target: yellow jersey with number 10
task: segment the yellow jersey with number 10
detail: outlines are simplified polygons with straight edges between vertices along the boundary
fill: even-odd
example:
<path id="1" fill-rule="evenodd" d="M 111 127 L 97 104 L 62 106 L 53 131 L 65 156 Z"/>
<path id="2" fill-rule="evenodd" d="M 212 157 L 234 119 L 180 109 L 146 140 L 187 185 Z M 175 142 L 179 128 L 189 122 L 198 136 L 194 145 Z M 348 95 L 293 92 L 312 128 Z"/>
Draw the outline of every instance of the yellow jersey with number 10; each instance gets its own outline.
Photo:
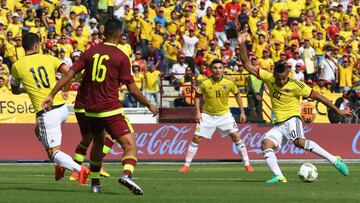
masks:
<path id="1" fill-rule="evenodd" d="M 56 74 L 58 69 L 62 63 L 59 59 L 49 55 L 33 54 L 24 57 L 14 63 L 11 72 L 12 77 L 21 82 L 27 92 L 34 107 L 36 113 L 42 110 L 41 105 L 42 101 L 47 97 L 55 85 L 57 81 L 56 80 Z M 59 105 L 65 103 L 65 102 L 61 95 L 57 94 L 54 99 L 53 105 Z"/>
<path id="2" fill-rule="evenodd" d="M 289 80 L 282 88 L 278 87 L 275 83 L 275 79 L 272 73 L 269 72 L 259 68 L 258 78 L 264 81 L 268 88 L 272 106 L 272 111 L 275 113 L 276 123 L 284 122 L 285 121 L 292 117 L 297 116 L 301 118 L 300 108 L 300 98 L 301 96 L 306 98 L 310 96 L 312 92 L 312 88 L 300 81 L 289 78 Z"/>
<path id="3" fill-rule="evenodd" d="M 230 112 L 230 109 L 228 103 L 229 96 L 230 92 L 234 94 L 234 95 L 238 94 L 238 89 L 237 87 L 233 81 L 224 77 L 219 81 L 214 81 L 212 77 L 210 77 L 202 82 L 199 88 L 197 89 L 197 93 L 203 95 L 205 103 L 204 102 L 203 108 L 203 112 L 212 115 L 223 115 Z"/>

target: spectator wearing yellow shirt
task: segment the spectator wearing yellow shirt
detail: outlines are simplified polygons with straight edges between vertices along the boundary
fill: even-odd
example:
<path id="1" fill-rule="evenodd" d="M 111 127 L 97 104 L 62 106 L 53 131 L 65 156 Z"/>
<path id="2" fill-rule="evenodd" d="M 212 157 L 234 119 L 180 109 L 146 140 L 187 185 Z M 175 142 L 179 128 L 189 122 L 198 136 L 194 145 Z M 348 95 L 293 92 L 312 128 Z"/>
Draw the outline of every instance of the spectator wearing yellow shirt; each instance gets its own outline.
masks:
<path id="1" fill-rule="evenodd" d="M 23 30 L 25 31 L 29 31 L 31 27 L 34 27 L 35 25 L 35 20 L 32 9 L 30 9 L 26 11 L 26 17 L 24 19 L 24 25 Z"/>
<path id="2" fill-rule="evenodd" d="M 117 47 L 121 50 L 130 58 L 132 57 L 132 51 L 131 47 L 128 43 L 128 39 L 127 39 L 126 35 L 122 35 L 122 37 L 117 46 Z"/>
<path id="3" fill-rule="evenodd" d="M 15 58 L 16 61 L 20 59 L 25 56 L 25 51 L 23 47 L 22 46 L 22 38 L 20 37 L 16 37 L 15 40 L 15 56 L 16 60 Z"/>
<path id="4" fill-rule="evenodd" d="M 283 24 L 281 20 L 278 20 L 276 23 L 276 25 L 275 29 L 272 30 L 270 35 L 271 37 L 271 41 L 279 41 L 282 45 L 286 45 L 288 41 L 287 40 L 287 34 L 285 30 L 284 28 L 283 30 Z"/>
<path id="5" fill-rule="evenodd" d="M 211 40 L 214 38 L 215 32 L 215 23 L 216 19 L 215 18 L 212 14 L 213 14 L 213 9 L 210 7 L 208 7 L 206 11 L 206 15 L 202 17 L 201 21 L 206 24 L 206 33 L 210 41 Z"/>
<path id="6" fill-rule="evenodd" d="M 12 22 L 8 24 L 8 26 L 6 32 L 12 32 L 13 36 L 21 36 L 22 34 L 22 27 L 23 27 L 21 22 L 19 20 L 19 14 L 15 12 L 13 13 L 12 14 Z"/>
<path id="7" fill-rule="evenodd" d="M 6 83 L 6 82 L 5 78 L 0 76 L 0 93 L 9 93 L 10 91 Z"/>
<path id="8" fill-rule="evenodd" d="M 206 28 L 207 27 L 206 23 L 202 22 L 201 25 L 200 31 L 199 29 L 196 35 L 196 36 L 199 40 L 198 44 L 197 45 L 197 50 L 207 50 L 208 48 L 209 36 L 207 35 Z"/>
<path id="9" fill-rule="evenodd" d="M 153 98 L 154 98 L 156 105 L 159 106 L 160 102 L 160 95 L 159 80 L 161 76 L 161 72 L 155 69 L 155 65 L 152 61 L 148 63 L 148 69 L 145 74 L 145 95 L 148 101 L 149 101 Z"/>
<path id="10" fill-rule="evenodd" d="M 313 88 L 313 90 L 323 95 L 330 94 L 330 90 L 327 86 L 327 83 L 324 77 L 319 77 L 319 78 L 316 84 Z"/>
<path id="11" fill-rule="evenodd" d="M 0 55 L 0 77 L 2 77 L 6 80 L 4 81 L 8 81 L 9 75 L 10 77 L 10 72 L 8 67 L 7 65 L 3 63 L 3 59 Z"/>
<path id="12" fill-rule="evenodd" d="M 164 65 L 164 73 L 167 74 L 171 68 L 176 62 L 178 53 L 182 52 L 181 51 L 181 46 L 180 42 L 176 40 L 176 35 L 175 33 L 171 33 L 170 36 L 170 40 L 169 40 L 165 42 L 163 47 L 165 52 Z"/>
<path id="13" fill-rule="evenodd" d="M 350 26 L 350 22 L 348 21 L 347 20 L 344 24 L 344 28 L 340 31 L 339 36 L 340 34 L 340 37 L 344 38 L 345 41 L 349 41 L 350 40 L 352 35 L 352 31 Z"/>
<path id="14" fill-rule="evenodd" d="M 13 36 L 12 32 L 7 32 L 5 41 L 4 42 L 4 63 L 6 63 L 8 67 L 10 67 L 11 68 L 13 63 L 16 61 L 15 52 L 15 42 L 13 40 Z"/>
<path id="15" fill-rule="evenodd" d="M 163 48 L 163 44 L 165 40 L 166 35 L 169 35 L 169 33 L 164 29 L 162 24 L 160 22 L 156 22 L 155 25 L 155 26 L 151 33 L 151 39 L 150 41 L 155 49 L 160 53 L 162 58 L 164 58 Z"/>
<path id="16" fill-rule="evenodd" d="M 268 49 L 264 49 L 263 52 L 263 57 L 258 60 L 260 68 L 261 68 L 267 71 L 272 72 L 273 72 L 274 65 L 274 61 L 270 57 L 270 51 Z"/>
<path id="17" fill-rule="evenodd" d="M 147 12 L 144 13 L 144 18 L 138 18 L 139 26 L 138 25 L 140 32 L 136 33 L 138 34 L 138 38 L 141 44 L 141 48 L 142 56 L 144 57 L 146 54 L 146 48 L 152 38 L 151 34 L 154 26 L 154 22 L 149 18 L 149 13 Z M 141 32 L 141 36 L 140 34 Z"/>
<path id="18" fill-rule="evenodd" d="M 286 11 L 288 10 L 286 0 L 278 0 L 280 1 L 275 1 L 273 2 L 271 7 L 270 12 L 273 22 L 278 22 L 276 21 L 281 20 L 281 12 Z"/>
<path id="19" fill-rule="evenodd" d="M 288 17 L 289 17 L 288 20 L 287 24 L 290 25 L 291 25 L 293 21 L 300 21 L 300 15 L 303 9 L 304 10 L 305 3 L 301 0 L 289 0 L 288 2 L 287 0 Z"/>
<path id="20" fill-rule="evenodd" d="M 140 91 L 141 91 L 145 90 L 143 89 L 145 85 L 145 78 L 143 73 L 139 71 L 139 64 L 135 62 L 132 66 L 132 70 L 133 76 L 134 81 L 137 87 Z M 137 100 L 128 92 L 126 92 L 124 98 L 123 103 L 125 107 L 138 107 L 142 104 L 139 104 Z"/>
<path id="21" fill-rule="evenodd" d="M 72 34 L 72 39 L 77 41 L 78 45 L 78 47 L 83 53 L 85 50 L 86 46 L 88 42 L 88 39 L 84 36 L 83 35 L 83 28 L 79 26 L 78 26 L 75 31 L 75 34 Z"/>
<path id="22" fill-rule="evenodd" d="M 210 63 L 215 59 L 219 59 L 221 58 L 221 54 L 219 49 L 217 48 L 216 43 L 213 39 L 209 44 L 210 44 L 210 49 L 205 52 L 204 57 L 206 59 L 206 63 L 208 64 L 212 64 Z"/>
<path id="23" fill-rule="evenodd" d="M 283 51 L 283 50 L 281 46 L 281 42 L 279 41 L 275 41 L 275 44 L 274 42 L 273 46 L 270 47 L 270 50 L 271 56 L 274 62 L 276 62 L 280 60 L 280 56 Z"/>
<path id="24" fill-rule="evenodd" d="M 66 35 L 61 35 L 61 37 L 58 41 L 58 48 L 59 50 L 62 49 L 65 51 L 65 56 L 69 58 L 70 58 L 71 53 L 73 52 L 73 48 L 71 44 L 67 43 L 67 39 Z"/>
<path id="25" fill-rule="evenodd" d="M 178 18 L 177 13 L 174 9 L 171 13 L 171 17 L 167 22 L 166 28 L 169 33 L 177 33 L 180 26 L 180 22 Z"/>
<path id="26" fill-rule="evenodd" d="M 48 12 L 48 13 L 52 13 L 54 9 L 58 6 L 58 0 L 43 0 L 40 2 L 40 6 L 44 9 L 45 8 L 47 8 Z"/>
<path id="27" fill-rule="evenodd" d="M 315 30 L 316 30 L 316 28 L 312 23 L 312 19 L 310 17 L 306 17 L 305 22 L 305 24 L 301 27 L 300 32 L 303 39 L 308 38 L 309 38 L 309 39 L 313 37 L 312 35 L 312 31 Z"/>
<path id="28" fill-rule="evenodd" d="M 75 12 L 76 16 L 82 16 L 86 17 L 88 16 L 88 12 L 86 7 L 83 5 L 81 3 L 82 0 L 75 0 L 74 5 L 71 6 L 70 11 L 71 11 Z"/>
<path id="29" fill-rule="evenodd" d="M 260 33 L 262 34 L 258 34 L 259 41 L 258 42 L 253 44 L 253 49 L 252 49 L 256 56 L 258 57 L 262 57 L 263 51 L 268 48 L 268 44 L 266 43 L 264 34 Z"/>
<path id="30" fill-rule="evenodd" d="M 339 85 L 341 92 L 345 92 L 349 90 L 352 86 L 352 77 L 353 71 L 352 73 L 353 68 L 351 67 L 350 62 L 347 58 L 344 58 L 343 61 L 343 65 L 340 65 L 339 68 Z"/>
<path id="31" fill-rule="evenodd" d="M 324 40 L 322 31 L 318 31 L 317 34 L 317 38 L 314 40 L 313 41 L 311 46 L 315 49 L 316 61 L 316 65 L 319 70 L 321 65 L 323 60 L 324 60 L 325 54 L 324 50 L 326 43 L 326 41 Z"/>

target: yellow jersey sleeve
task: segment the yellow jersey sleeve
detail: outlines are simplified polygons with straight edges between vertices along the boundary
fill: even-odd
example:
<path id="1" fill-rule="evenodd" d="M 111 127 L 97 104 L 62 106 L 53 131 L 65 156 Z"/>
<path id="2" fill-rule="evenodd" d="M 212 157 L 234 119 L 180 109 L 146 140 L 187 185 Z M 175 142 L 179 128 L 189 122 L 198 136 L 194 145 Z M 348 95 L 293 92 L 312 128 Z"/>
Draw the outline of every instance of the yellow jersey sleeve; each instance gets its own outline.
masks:
<path id="1" fill-rule="evenodd" d="M 204 84 L 205 84 L 203 81 L 197 89 L 196 92 L 197 93 L 201 95 L 205 92 L 203 90 L 204 88 Z"/>
<path id="2" fill-rule="evenodd" d="M 272 74 L 269 72 L 260 68 L 259 67 L 258 72 L 259 79 L 264 81 L 265 82 L 269 81 L 272 76 L 273 78 L 273 74 Z"/>
<path id="3" fill-rule="evenodd" d="M 304 83 L 300 81 L 296 81 L 297 84 L 298 82 L 298 89 L 299 90 L 295 91 L 298 96 L 301 96 L 307 98 L 311 95 L 313 89 Z"/>
<path id="4" fill-rule="evenodd" d="M 230 88 L 231 93 L 235 95 L 239 93 L 239 91 L 235 83 L 233 82 L 231 82 L 231 90 Z"/>

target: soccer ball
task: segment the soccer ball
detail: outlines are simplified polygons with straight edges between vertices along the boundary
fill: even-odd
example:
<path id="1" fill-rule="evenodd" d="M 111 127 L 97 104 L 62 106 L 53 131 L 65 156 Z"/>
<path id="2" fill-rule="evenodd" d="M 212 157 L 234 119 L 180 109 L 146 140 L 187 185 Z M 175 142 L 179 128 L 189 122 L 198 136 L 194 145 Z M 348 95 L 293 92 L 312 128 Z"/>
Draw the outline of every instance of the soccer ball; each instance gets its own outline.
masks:
<path id="1" fill-rule="evenodd" d="M 317 179 L 318 175 L 318 173 L 317 168 L 312 164 L 310 163 L 306 163 L 302 165 L 301 166 L 298 172 L 298 174 L 299 178 L 304 182 L 313 182 Z"/>

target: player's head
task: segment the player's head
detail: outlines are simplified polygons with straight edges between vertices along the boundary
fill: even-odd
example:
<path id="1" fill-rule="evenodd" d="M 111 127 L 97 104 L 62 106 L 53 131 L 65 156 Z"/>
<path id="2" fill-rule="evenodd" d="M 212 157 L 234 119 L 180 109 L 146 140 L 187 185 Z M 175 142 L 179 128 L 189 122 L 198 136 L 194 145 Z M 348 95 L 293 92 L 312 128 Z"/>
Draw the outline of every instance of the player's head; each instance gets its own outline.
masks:
<path id="1" fill-rule="evenodd" d="M 110 40 L 115 42 L 116 40 L 116 43 L 121 40 L 122 36 L 121 26 L 121 22 L 119 20 L 115 19 L 110 19 L 112 20 L 108 20 L 105 24 L 105 28 L 104 35 L 106 39 L 106 41 L 108 41 Z"/>
<path id="2" fill-rule="evenodd" d="M 35 52 L 39 52 L 40 48 L 40 38 L 37 34 L 29 32 L 24 35 L 23 34 L 22 41 L 23 42 L 22 45 L 23 47 L 26 52 L 34 51 Z"/>
<path id="3" fill-rule="evenodd" d="M 218 59 L 214 59 L 211 63 L 211 69 L 213 76 L 214 79 L 219 79 L 223 76 L 224 70 L 224 65 L 222 60 Z"/>
<path id="4" fill-rule="evenodd" d="M 287 64 L 279 62 L 275 64 L 274 72 L 275 82 L 278 87 L 283 87 L 288 81 L 289 70 L 286 65 Z"/>

